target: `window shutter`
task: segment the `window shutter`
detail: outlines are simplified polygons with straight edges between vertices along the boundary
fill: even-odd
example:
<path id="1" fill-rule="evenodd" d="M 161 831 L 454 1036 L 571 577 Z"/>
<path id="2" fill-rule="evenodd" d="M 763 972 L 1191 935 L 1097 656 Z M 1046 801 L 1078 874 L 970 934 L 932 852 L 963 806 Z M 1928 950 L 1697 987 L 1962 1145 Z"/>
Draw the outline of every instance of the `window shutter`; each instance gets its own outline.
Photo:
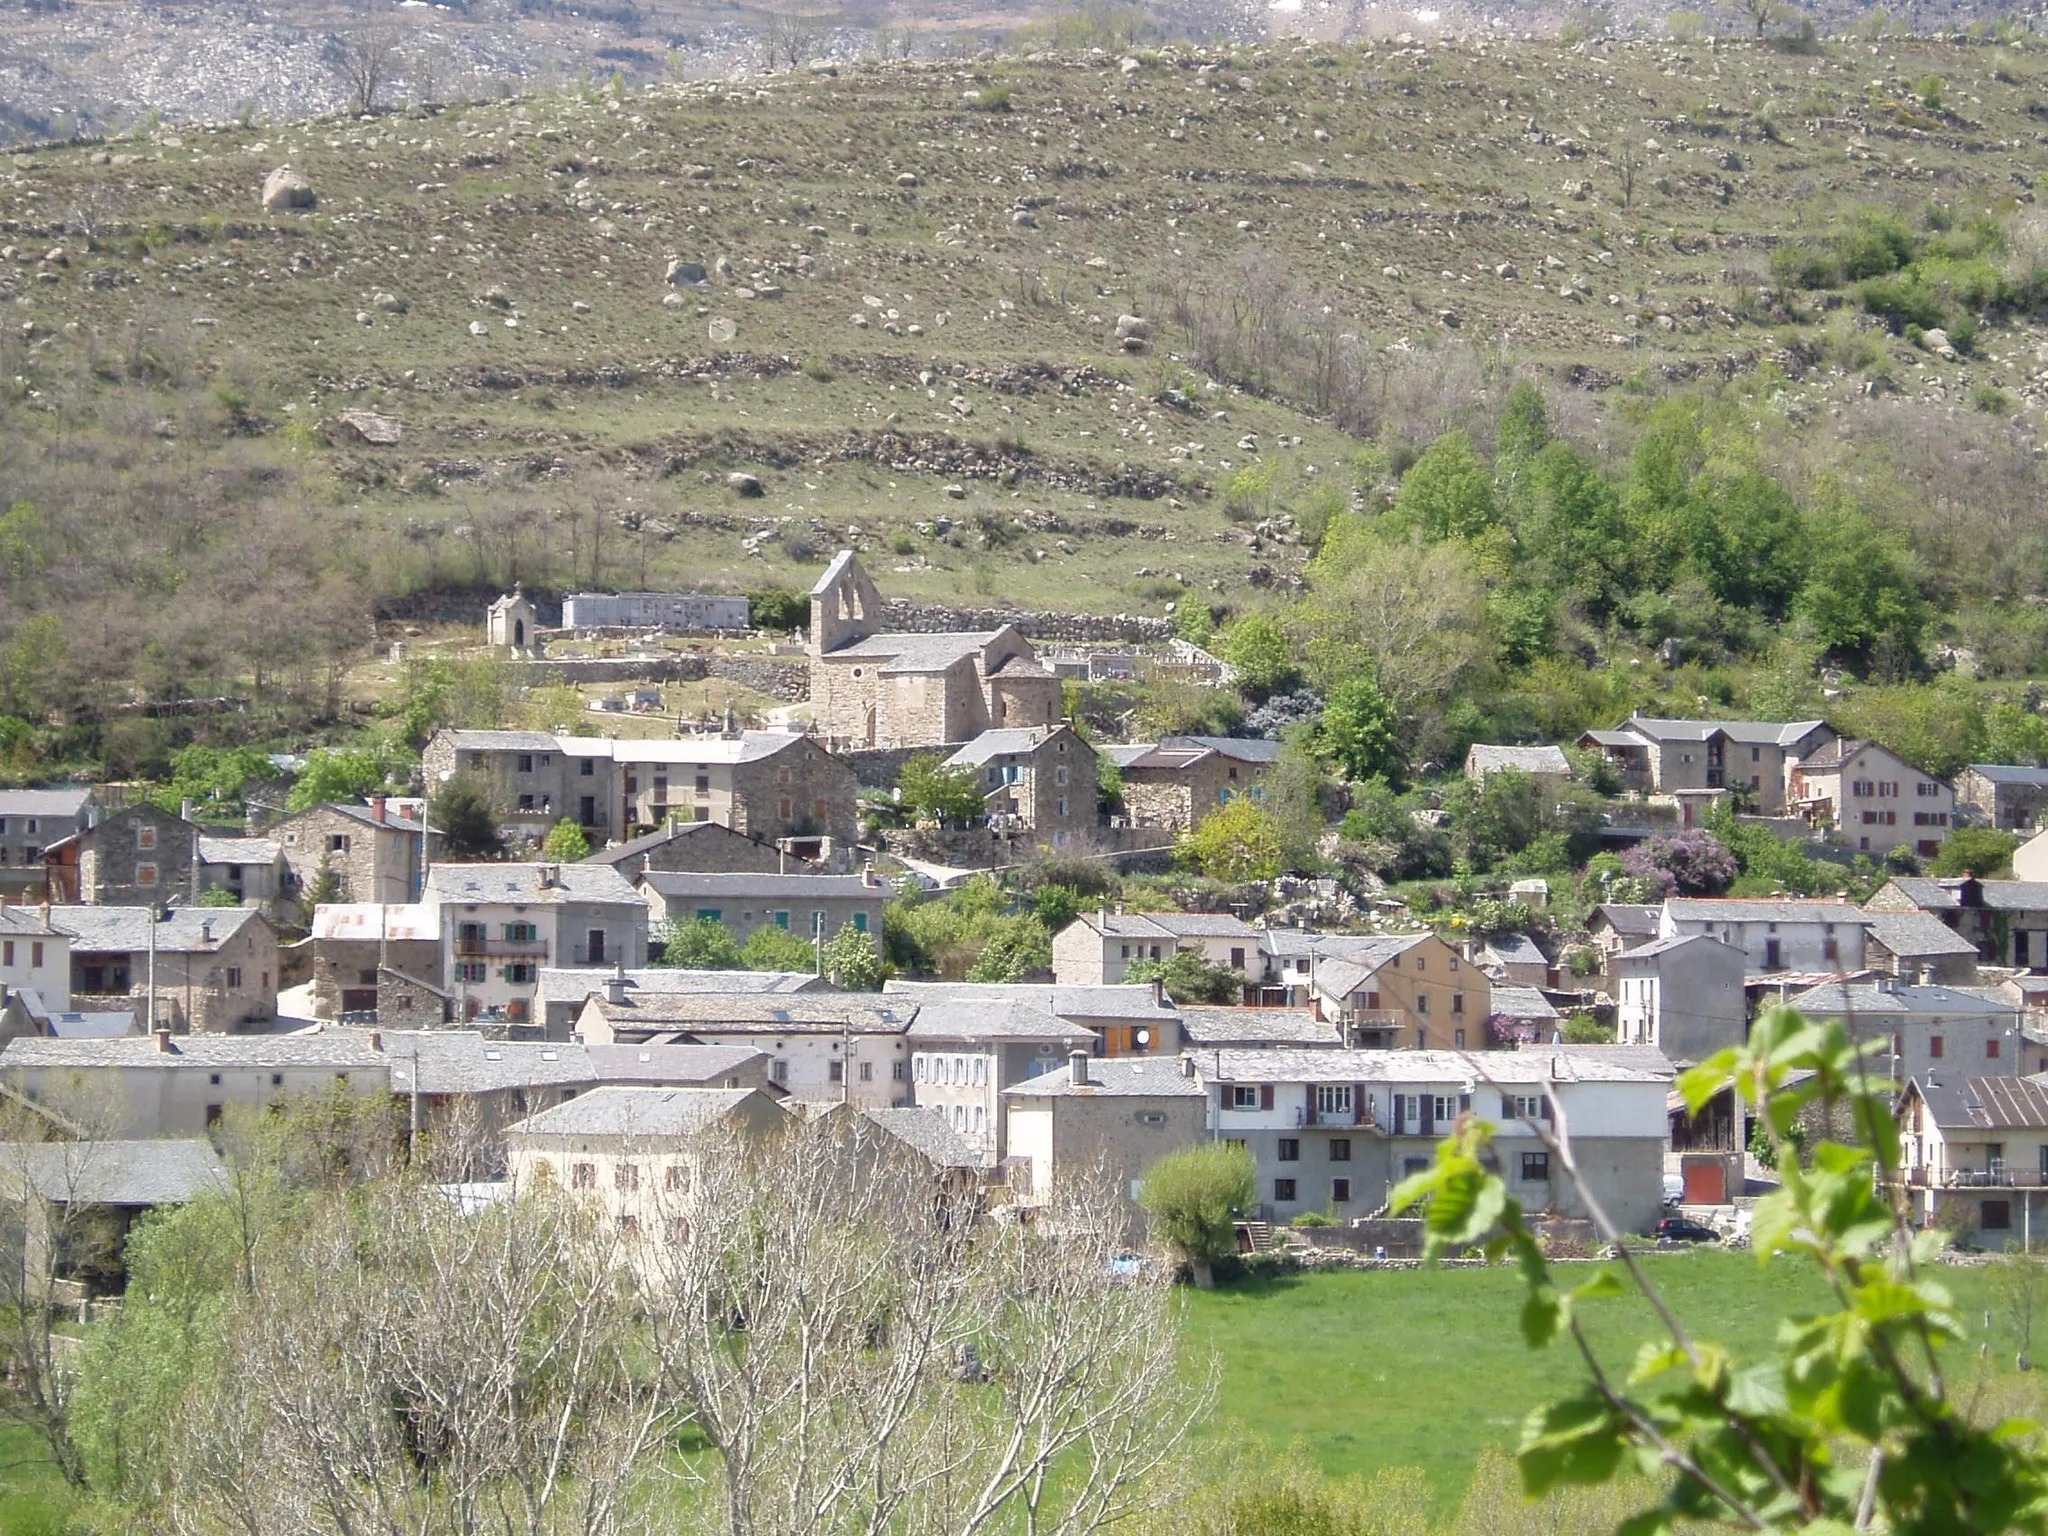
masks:
<path id="1" fill-rule="evenodd" d="M 1316 1124 L 1318 1115 L 1318 1088 L 1314 1085 L 1309 1085 L 1306 1094 L 1306 1103 L 1304 1123 L 1310 1125 Z"/>
<path id="2" fill-rule="evenodd" d="M 1269 1083 L 1259 1085 L 1260 1109 L 1269 1111 L 1274 1108 L 1274 1084 Z"/>
<path id="3" fill-rule="evenodd" d="M 1405 1134 L 1405 1096 L 1397 1092 L 1391 1095 L 1393 1108 L 1393 1129 L 1395 1134 Z"/>
<path id="4" fill-rule="evenodd" d="M 1434 1134 L 1434 1108 L 1433 1095 L 1425 1093 L 1419 1096 L 1419 1111 L 1420 1123 L 1418 1127 L 1420 1134 L 1427 1135 Z"/>
<path id="5" fill-rule="evenodd" d="M 1553 1107 L 1549 1092 L 1546 1090 L 1541 1093 L 1539 1100 L 1540 1117 L 1546 1121 L 1554 1120 Z"/>
<path id="6" fill-rule="evenodd" d="M 1355 1124 L 1364 1124 L 1368 1113 L 1368 1085 L 1362 1082 L 1353 1084 L 1353 1118 Z"/>
<path id="7" fill-rule="evenodd" d="M 1461 1114 L 1469 1112 L 1472 1107 L 1472 1094 L 1464 1093 L 1459 1096 L 1459 1110 Z"/>

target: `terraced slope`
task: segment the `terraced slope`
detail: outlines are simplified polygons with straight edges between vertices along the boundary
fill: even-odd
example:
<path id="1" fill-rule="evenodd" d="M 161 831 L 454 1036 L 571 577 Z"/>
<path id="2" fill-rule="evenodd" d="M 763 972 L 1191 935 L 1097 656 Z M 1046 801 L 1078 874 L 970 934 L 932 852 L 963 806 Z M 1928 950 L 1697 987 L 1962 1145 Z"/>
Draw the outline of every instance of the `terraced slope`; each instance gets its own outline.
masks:
<path id="1" fill-rule="evenodd" d="M 1880 389 L 1960 401 L 1987 385 L 2032 408 L 2037 336 L 2020 318 L 1991 316 L 1973 357 L 1948 358 L 1877 330 L 1849 302 L 1773 285 L 1772 246 L 1829 232 L 1865 205 L 1991 214 L 2024 239 L 2048 114 L 2040 50 L 1962 42 L 1896 41 L 1790 54 L 1750 43 L 1318 47 L 851 67 L 751 84 L 577 92 L 361 120 L 189 129 L 0 160 L 2 469 L 48 506 L 108 489 L 52 465 L 85 450 L 236 507 L 260 498 L 336 557 L 371 596 L 458 582 L 799 584 L 836 544 L 861 544 L 894 591 L 1092 610 L 1156 610 L 1187 586 L 1237 599 L 1298 569 L 1300 543 L 1274 516 L 1353 489 L 1352 459 L 1367 436 L 1408 443 L 1484 414 L 1511 369 L 1539 370 L 1567 388 L 1559 420 L 1598 436 L 1604 392 L 1775 363 L 1794 394 L 1846 398 Z M 284 164 L 318 189 L 313 213 L 265 213 L 259 189 Z M 400 423 L 396 444 L 366 443 L 341 414 L 374 412 Z"/>

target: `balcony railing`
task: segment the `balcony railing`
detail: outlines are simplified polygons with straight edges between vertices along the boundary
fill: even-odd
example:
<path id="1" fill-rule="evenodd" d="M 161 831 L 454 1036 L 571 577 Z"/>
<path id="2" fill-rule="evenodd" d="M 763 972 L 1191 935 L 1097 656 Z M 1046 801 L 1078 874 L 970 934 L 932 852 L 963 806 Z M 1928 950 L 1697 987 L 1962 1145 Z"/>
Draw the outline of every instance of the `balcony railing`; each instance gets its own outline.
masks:
<path id="1" fill-rule="evenodd" d="M 1375 1104 L 1369 1100 L 1348 1110 L 1324 1111 L 1312 1106 L 1296 1109 L 1296 1126 L 1323 1126 L 1380 1129 Z"/>
<path id="2" fill-rule="evenodd" d="M 1994 1165 L 1989 1168 L 1934 1168 L 1923 1165 L 1906 1170 L 1906 1182 L 1910 1187 L 1929 1188 L 2048 1188 L 2048 1174 L 2037 1168 Z"/>
<path id="3" fill-rule="evenodd" d="M 455 942 L 456 955 L 463 957 L 545 958 L 548 952 L 548 943 L 540 938 L 519 940 L 458 936 Z"/>

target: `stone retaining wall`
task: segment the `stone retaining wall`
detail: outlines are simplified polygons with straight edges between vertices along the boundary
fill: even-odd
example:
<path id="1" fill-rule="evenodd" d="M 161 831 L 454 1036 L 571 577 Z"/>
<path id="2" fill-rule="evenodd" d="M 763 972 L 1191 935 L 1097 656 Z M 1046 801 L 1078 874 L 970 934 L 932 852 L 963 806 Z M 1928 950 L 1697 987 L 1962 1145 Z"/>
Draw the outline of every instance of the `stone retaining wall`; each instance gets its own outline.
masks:
<path id="1" fill-rule="evenodd" d="M 810 690 L 809 662 L 800 660 L 774 660 L 714 655 L 707 659 L 708 676 L 727 679 L 766 695 L 792 702 L 808 701 Z"/>
<path id="2" fill-rule="evenodd" d="M 711 669 L 705 656 L 687 653 L 658 657 L 573 658 L 507 661 L 508 676 L 522 688 L 562 684 L 574 687 L 602 683 L 698 681 L 706 677 Z"/>
<path id="3" fill-rule="evenodd" d="M 1167 639 L 1173 631 L 1167 619 L 1125 615 L 1103 615 L 999 609 L 959 609 L 897 598 L 884 604 L 883 627 L 894 632 L 934 633 L 964 631 L 988 631 L 1012 624 L 1029 637 L 1050 640 L 1137 643 Z"/>

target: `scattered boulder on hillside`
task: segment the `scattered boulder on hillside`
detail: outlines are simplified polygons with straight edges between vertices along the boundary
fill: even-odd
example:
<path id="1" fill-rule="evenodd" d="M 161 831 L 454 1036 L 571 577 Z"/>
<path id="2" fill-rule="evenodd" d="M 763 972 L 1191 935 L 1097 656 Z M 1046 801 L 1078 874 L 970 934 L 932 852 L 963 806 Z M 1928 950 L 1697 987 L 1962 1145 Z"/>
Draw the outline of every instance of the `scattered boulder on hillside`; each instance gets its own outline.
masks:
<path id="1" fill-rule="evenodd" d="M 312 183 L 299 173 L 287 166 L 276 169 L 265 180 L 260 197 L 265 210 L 276 212 L 310 210 L 317 205 L 317 195 Z"/>
<path id="2" fill-rule="evenodd" d="M 402 314 L 409 311 L 409 302 L 403 298 L 387 291 L 378 291 L 372 294 L 372 305 L 376 310 L 387 313 Z"/>
<path id="3" fill-rule="evenodd" d="M 726 487 L 743 498 L 760 498 L 764 493 L 760 480 L 754 475 L 742 472 L 731 472 L 725 478 Z"/>
<path id="4" fill-rule="evenodd" d="M 338 419 L 340 424 L 362 442 L 376 446 L 396 446 L 402 439 L 402 425 L 396 418 L 363 411 L 342 412 Z"/>
<path id="5" fill-rule="evenodd" d="M 666 268 L 665 281 L 674 286 L 701 285 L 707 283 L 707 270 L 702 263 L 684 261 L 678 258 L 670 260 Z"/>
<path id="6" fill-rule="evenodd" d="M 896 176 L 896 185 L 905 188 L 916 188 L 919 184 L 919 178 L 915 173 L 905 172 Z"/>
<path id="7" fill-rule="evenodd" d="M 1012 213 L 1011 220 L 1013 226 L 1028 229 L 1035 229 L 1038 224 L 1034 213 L 1028 209 L 1018 209 Z"/>

